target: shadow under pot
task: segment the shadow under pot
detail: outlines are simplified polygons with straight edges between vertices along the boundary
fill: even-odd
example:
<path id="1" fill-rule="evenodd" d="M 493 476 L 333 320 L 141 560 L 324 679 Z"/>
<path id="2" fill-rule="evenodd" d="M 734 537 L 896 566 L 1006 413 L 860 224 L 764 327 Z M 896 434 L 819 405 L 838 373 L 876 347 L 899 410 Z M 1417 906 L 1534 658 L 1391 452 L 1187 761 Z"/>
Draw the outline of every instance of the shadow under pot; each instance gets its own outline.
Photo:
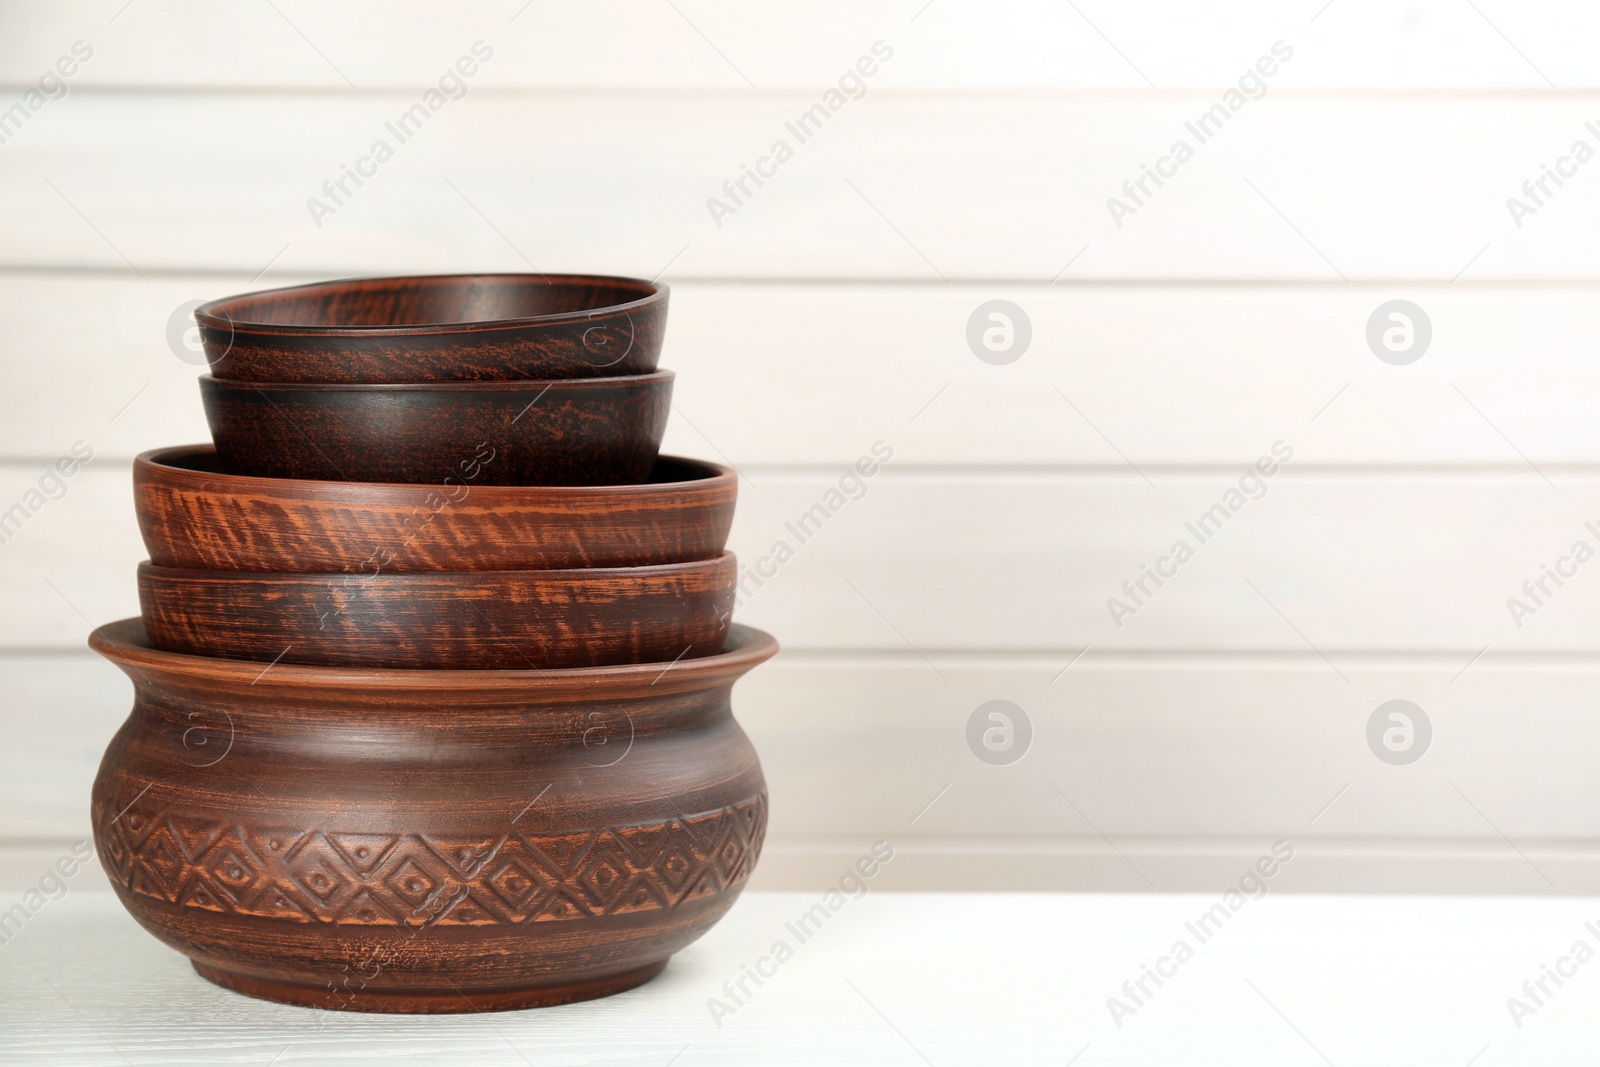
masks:
<path id="1" fill-rule="evenodd" d="M 730 712 L 734 681 L 777 651 L 769 635 L 737 625 L 719 654 L 699 660 L 574 671 L 434 672 L 277 666 L 170 654 L 150 648 L 136 619 L 95 630 L 89 645 L 127 673 L 135 688 L 134 708 L 107 748 L 92 789 L 91 816 L 98 856 L 122 904 L 145 929 L 186 956 L 212 982 L 248 995 L 319 1008 L 382 1012 L 470 1012 L 549 1005 L 609 995 L 647 981 L 726 913 L 746 884 L 761 848 L 767 818 L 765 785 L 756 753 Z"/>
<path id="2" fill-rule="evenodd" d="M 602 485 L 643 483 L 651 474 L 670 413 L 673 372 L 624 377 L 503 382 L 452 382 L 397 384 L 320 384 L 233 382 L 202 375 L 199 380 L 203 403 L 218 455 L 227 471 L 250 476 L 349 481 L 447 484 L 463 479 L 484 485 Z"/>
<path id="3" fill-rule="evenodd" d="M 665 331 L 669 293 L 665 284 L 625 277 L 521 274 L 471 274 L 350 279 L 241 294 L 205 303 L 195 310 L 205 357 L 217 378 L 260 382 L 381 383 L 569 378 L 643 374 L 655 371 Z"/>
<path id="4" fill-rule="evenodd" d="M 225 473 L 211 445 L 194 445 L 145 452 L 133 461 L 134 500 L 141 533 L 152 563 L 161 566 L 222 570 L 286 572 L 398 572 L 632 566 L 712 559 L 723 552 L 732 521 L 737 490 L 735 471 L 715 463 L 661 456 L 645 484 L 612 486 L 486 486 L 460 475 L 438 485 L 261 478 Z"/>
<path id="5" fill-rule="evenodd" d="M 169 652 L 273 663 L 424 669 L 563 669 L 691 659 L 713 654 L 722 647 L 730 625 L 737 575 L 734 555 L 726 552 L 717 559 L 647 567 L 458 572 L 295 574 L 195 570 L 139 564 L 138 588 L 142 617 L 152 647 Z"/>

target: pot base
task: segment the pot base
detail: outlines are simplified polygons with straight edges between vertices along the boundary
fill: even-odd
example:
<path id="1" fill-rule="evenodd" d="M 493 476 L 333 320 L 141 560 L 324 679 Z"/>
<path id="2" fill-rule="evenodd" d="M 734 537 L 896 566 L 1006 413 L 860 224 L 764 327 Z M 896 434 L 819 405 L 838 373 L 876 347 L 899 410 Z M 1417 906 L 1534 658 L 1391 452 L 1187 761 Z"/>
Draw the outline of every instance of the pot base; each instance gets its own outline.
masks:
<path id="1" fill-rule="evenodd" d="M 668 961 L 664 959 L 644 967 L 590 981 L 522 989 L 508 989 L 465 992 L 458 989 L 443 992 L 422 990 L 363 990 L 358 993 L 286 983 L 237 973 L 190 960 L 195 971 L 203 978 L 225 989 L 260 999 L 306 1007 L 372 1013 L 439 1014 L 499 1011 L 552 1006 L 606 997 L 640 986 L 662 973 Z"/>

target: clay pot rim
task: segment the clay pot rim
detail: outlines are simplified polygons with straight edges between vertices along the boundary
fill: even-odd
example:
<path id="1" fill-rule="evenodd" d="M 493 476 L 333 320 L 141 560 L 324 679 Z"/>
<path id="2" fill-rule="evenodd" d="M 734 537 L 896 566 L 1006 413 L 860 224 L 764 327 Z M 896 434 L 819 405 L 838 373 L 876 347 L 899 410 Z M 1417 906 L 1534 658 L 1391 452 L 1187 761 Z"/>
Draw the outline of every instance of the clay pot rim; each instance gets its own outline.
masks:
<path id="1" fill-rule="evenodd" d="M 581 390 L 615 388 L 622 386 L 659 388 L 675 381 L 675 371 L 661 369 L 647 374 L 622 375 L 606 377 L 495 380 L 437 381 L 383 383 L 361 382 L 357 383 L 277 382 L 218 378 L 208 373 L 198 376 L 202 387 L 241 392 L 271 390 L 280 392 L 381 394 L 386 393 L 421 393 L 520 392 L 538 390 L 541 396 L 545 390 Z"/>
<path id="2" fill-rule="evenodd" d="M 202 456 L 216 457 L 215 444 L 197 443 L 147 450 L 134 457 L 133 466 L 136 487 L 144 481 L 158 479 L 169 486 L 221 496 L 248 493 L 285 499 L 361 498 L 355 502 L 377 505 L 387 502 L 376 497 L 402 496 L 420 499 L 439 490 L 434 483 L 360 482 L 289 478 L 202 470 L 175 464 L 173 460 Z M 605 485 L 555 486 L 471 485 L 471 496 L 486 495 L 495 507 L 570 499 L 595 501 L 694 490 L 720 491 L 737 483 L 737 472 L 730 467 L 703 459 L 659 454 L 658 460 L 705 472 L 698 476 L 667 481 Z"/>
<path id="3" fill-rule="evenodd" d="M 600 667 L 552 669 L 490 669 L 478 670 L 346 667 L 275 664 L 161 651 L 151 647 L 139 616 L 98 626 L 88 637 L 89 647 L 118 666 L 139 686 L 159 680 L 191 686 L 201 683 L 261 691 L 264 697 L 278 691 L 366 694 L 377 692 L 388 694 L 452 692 L 461 695 L 504 693 L 537 693 L 542 699 L 557 697 L 591 698 L 651 692 L 665 694 L 702 689 L 740 676 L 779 652 L 777 640 L 764 631 L 737 622 L 731 625 L 722 652 L 701 658 Z"/>
<path id="4" fill-rule="evenodd" d="M 670 291 L 666 283 L 625 276 L 567 274 L 543 275 L 526 272 L 470 273 L 419 275 L 388 275 L 346 278 L 231 295 L 201 304 L 192 314 L 201 326 L 216 330 L 244 330 L 251 333 L 295 337 L 364 338 L 407 337 L 506 330 L 589 321 L 601 315 L 649 311 L 667 303 Z M 572 311 L 517 318 L 399 325 L 337 325 L 270 322 L 234 317 L 228 308 L 291 294 L 336 290 L 359 284 L 383 283 L 431 283 L 462 280 L 482 281 L 503 280 L 524 282 L 539 278 L 539 284 L 589 286 L 602 285 L 640 290 L 646 294 L 635 300 Z"/>

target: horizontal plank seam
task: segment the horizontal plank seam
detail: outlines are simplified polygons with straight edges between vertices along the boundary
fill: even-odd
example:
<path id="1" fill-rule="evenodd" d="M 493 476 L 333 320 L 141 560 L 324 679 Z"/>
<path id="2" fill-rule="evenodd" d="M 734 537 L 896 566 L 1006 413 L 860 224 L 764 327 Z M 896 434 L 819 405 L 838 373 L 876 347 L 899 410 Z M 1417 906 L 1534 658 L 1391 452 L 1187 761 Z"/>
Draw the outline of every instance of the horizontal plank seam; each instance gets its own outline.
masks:
<path id="1" fill-rule="evenodd" d="M 958 288 L 1026 287 L 1067 293 L 1074 289 L 1140 289 L 1315 290 L 1331 294 L 1404 287 L 1454 292 L 1489 289 L 1596 288 L 1600 279 L 1567 276 L 1498 278 L 1400 277 L 1355 277 L 1347 282 L 1330 282 L 1325 279 L 1282 277 L 1144 277 L 1122 276 L 1082 277 L 1053 281 L 1038 276 L 950 275 L 947 281 L 915 276 L 667 274 L 662 279 L 673 285 L 714 286 L 771 289 L 790 287 L 901 288 L 944 294 Z M 0 260 L 0 275 L 62 275 L 92 277 L 119 277 L 129 281 L 142 280 L 121 263 L 56 263 Z M 259 275 L 260 265 L 221 266 L 200 264 L 189 266 L 140 266 L 141 274 L 150 279 L 256 279 Z M 315 269 L 283 269 L 249 288 L 266 288 L 332 278 L 369 276 L 393 273 L 382 266 L 346 265 Z M 403 273 L 424 273 L 420 268 Z"/>
<path id="2" fill-rule="evenodd" d="M 1431 856 L 1465 855 L 1523 865 L 1527 862 L 1500 837 L 1491 833 L 1469 837 L 1349 837 L 1297 836 L 1292 830 L 1255 836 L 1151 838 L 1120 834 L 1108 829 L 1115 848 L 1099 836 L 1068 836 L 1001 841 L 936 836 L 900 837 L 893 840 L 897 851 L 925 855 L 952 854 L 1093 854 L 1115 858 L 1120 852 L 1152 857 L 1176 856 L 1199 857 L 1255 853 L 1278 839 L 1290 840 L 1298 854 L 1318 855 Z M 1600 840 L 1592 837 L 1542 838 L 1516 836 L 1516 848 L 1525 854 L 1550 858 L 1600 858 Z M 765 848 L 797 854 L 811 852 L 823 853 L 860 847 L 861 838 L 835 837 L 821 838 L 787 837 L 775 830 L 766 839 Z"/>
<path id="3" fill-rule="evenodd" d="M 894 839 L 895 849 L 917 854 L 1026 854 L 1085 853 L 1113 857 L 1124 851 L 1149 856 L 1223 856 L 1260 850 L 1264 842 L 1291 838 L 1297 853 L 1372 855 L 1452 854 L 1473 855 L 1520 864 L 1526 862 L 1497 835 L 1404 837 L 1371 837 L 1297 836 L 1289 831 L 1256 835 L 1160 837 L 1115 834 L 1114 848 L 1099 836 L 1066 835 L 997 840 L 935 835 L 899 836 Z M 764 847 L 797 854 L 806 852 L 859 851 L 863 841 L 878 834 L 874 829 L 859 836 L 787 836 L 776 830 L 768 834 Z M 1552 838 L 1518 836 L 1515 844 L 1522 853 L 1558 858 L 1600 858 L 1600 839 L 1592 837 Z M 0 837 L 0 860 L 9 854 L 44 852 L 69 848 L 78 837 Z"/>
<path id="4" fill-rule="evenodd" d="M 1600 480 L 1600 461 L 1583 463 L 1540 460 L 1537 471 L 1524 463 L 1332 463 L 1298 462 L 1279 476 L 1279 484 L 1301 480 L 1340 479 L 1363 480 L 1391 479 L 1544 482 L 1542 473 Z M 1145 481 L 1125 464 L 1097 463 L 1036 463 L 988 464 L 920 463 L 914 460 L 897 460 L 893 467 L 884 467 L 876 477 L 880 483 L 956 479 L 1035 481 L 1072 480 L 1117 481 L 1140 485 Z M 1241 455 L 1235 462 L 1155 463 L 1140 461 L 1139 469 L 1147 476 L 1184 481 L 1234 476 L 1258 460 L 1257 455 Z M 741 462 L 738 469 L 754 484 L 762 477 L 803 479 L 835 477 L 851 464 L 843 460 L 833 463 L 787 463 Z M 55 462 L 59 454 L 0 454 L 0 468 L 30 469 Z M 94 470 L 131 467 L 133 456 L 96 454 Z"/>
<path id="5" fill-rule="evenodd" d="M 1078 655 L 1079 649 L 986 649 L 922 647 L 918 650 L 887 648 L 784 648 L 775 663 L 804 662 L 812 666 L 878 666 L 926 670 L 925 657 L 936 657 L 950 666 L 1021 668 L 1055 671 Z M 1292 670 L 1321 675 L 1328 672 L 1327 662 L 1315 652 L 1295 650 L 1093 649 L 1070 667 L 1073 674 L 1126 669 L 1220 670 L 1253 669 L 1280 671 Z M 1340 650 L 1325 646 L 1324 651 L 1339 658 L 1340 668 L 1349 671 L 1393 672 L 1401 670 L 1446 672 L 1453 677 L 1481 650 Z M 1600 671 L 1600 651 L 1508 650 L 1487 652 L 1470 664 L 1472 675 L 1490 672 Z M 0 661 L 26 659 L 80 659 L 97 662 L 98 657 L 83 645 L 0 645 Z"/>
<path id="6" fill-rule="evenodd" d="M 472 88 L 473 98 L 521 99 L 552 103 L 625 101 L 629 103 L 696 102 L 723 108 L 729 104 L 809 101 L 832 84 L 826 78 L 769 87 L 659 85 L 577 86 L 566 84 L 512 86 L 485 84 Z M 1032 87 L 1017 86 L 879 87 L 871 91 L 872 104 L 1026 101 L 1080 104 L 1126 103 L 1213 102 L 1218 94 L 1237 87 L 1230 82 L 1197 83 L 1155 88 L 1135 85 Z M 1589 101 L 1600 97 L 1600 86 L 1370 85 L 1284 86 L 1276 88 L 1266 106 L 1346 100 L 1364 105 L 1411 101 L 1481 101 L 1542 103 L 1555 100 Z M 118 96 L 200 98 L 216 97 L 410 98 L 433 87 L 433 83 L 390 81 L 375 85 L 226 83 L 215 82 L 171 83 L 123 81 L 75 81 L 71 90 L 74 96 L 114 97 Z M 0 92 L 19 93 L 37 88 L 37 81 L 0 80 Z"/>

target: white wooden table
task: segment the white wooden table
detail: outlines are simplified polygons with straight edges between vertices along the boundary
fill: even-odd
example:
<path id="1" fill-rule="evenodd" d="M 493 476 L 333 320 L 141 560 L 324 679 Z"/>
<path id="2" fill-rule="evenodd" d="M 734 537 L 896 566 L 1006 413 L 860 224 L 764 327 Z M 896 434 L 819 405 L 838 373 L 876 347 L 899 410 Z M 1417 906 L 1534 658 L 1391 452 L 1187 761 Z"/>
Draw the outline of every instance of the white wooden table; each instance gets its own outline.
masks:
<path id="1" fill-rule="evenodd" d="M 1249 902 L 1202 944 L 1185 925 L 1218 901 L 1217 896 L 872 894 L 847 903 L 804 945 L 784 925 L 818 900 L 815 894 L 748 894 L 712 933 L 677 957 L 662 978 L 636 991 L 582 1005 L 480 1016 L 402 1017 L 328 1013 L 258 1002 L 214 988 L 132 922 L 108 894 L 82 890 L 47 906 L 0 951 L 0 1062 L 77 1064 L 440 1064 L 677 1064 L 1076 1064 L 1467 1065 L 1592 1063 L 1600 1041 L 1600 959 L 1562 967 L 1576 972 L 1517 1027 L 1506 1003 L 1581 940 L 1600 949 L 1600 903 L 1586 899 L 1269 896 Z M 1168 977 L 1118 1028 L 1106 1002 L 1183 939 L 1195 952 Z M 796 950 L 763 985 L 717 1025 L 707 1004 L 782 939 Z"/>

